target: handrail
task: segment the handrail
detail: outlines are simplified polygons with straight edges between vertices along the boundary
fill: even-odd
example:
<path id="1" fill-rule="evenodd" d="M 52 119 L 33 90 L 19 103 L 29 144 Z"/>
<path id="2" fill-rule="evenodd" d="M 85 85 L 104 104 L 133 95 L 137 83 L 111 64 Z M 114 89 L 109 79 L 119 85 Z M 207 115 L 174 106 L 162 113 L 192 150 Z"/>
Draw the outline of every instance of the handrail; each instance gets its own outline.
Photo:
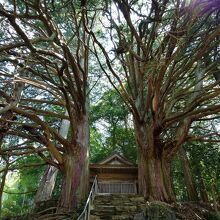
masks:
<path id="1" fill-rule="evenodd" d="M 79 220 L 89 220 L 90 211 L 91 207 L 90 207 L 94 199 L 94 196 L 96 192 L 97 194 L 98 186 L 97 181 L 97 177 L 96 175 L 92 185 L 90 192 L 88 197 L 84 208 L 82 212 L 78 218 L 76 219 Z"/>

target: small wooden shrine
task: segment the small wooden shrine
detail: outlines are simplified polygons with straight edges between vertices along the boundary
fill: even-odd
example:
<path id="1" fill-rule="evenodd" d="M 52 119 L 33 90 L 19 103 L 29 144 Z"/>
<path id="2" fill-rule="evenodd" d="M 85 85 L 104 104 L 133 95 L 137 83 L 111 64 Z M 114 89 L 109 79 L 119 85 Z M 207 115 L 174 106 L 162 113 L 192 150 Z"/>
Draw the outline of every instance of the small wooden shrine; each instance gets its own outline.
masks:
<path id="1" fill-rule="evenodd" d="M 96 176 L 97 176 L 98 186 L 98 192 L 101 193 L 132 193 L 136 194 L 137 192 L 138 173 L 138 169 L 137 166 L 122 156 L 116 153 L 96 164 L 90 164 L 90 177 L 91 183 L 95 177 Z"/>

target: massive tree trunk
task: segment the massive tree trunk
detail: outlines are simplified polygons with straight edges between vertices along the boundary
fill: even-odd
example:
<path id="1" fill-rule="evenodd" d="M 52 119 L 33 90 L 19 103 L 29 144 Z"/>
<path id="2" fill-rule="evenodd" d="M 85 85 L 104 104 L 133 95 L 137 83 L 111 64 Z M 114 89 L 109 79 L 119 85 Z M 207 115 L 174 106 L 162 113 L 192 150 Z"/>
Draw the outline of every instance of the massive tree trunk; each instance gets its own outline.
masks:
<path id="1" fill-rule="evenodd" d="M 146 199 L 151 201 L 154 200 L 169 202 L 175 201 L 175 197 L 173 192 L 172 185 L 171 176 L 170 172 L 171 172 L 170 160 L 155 136 L 152 127 L 145 124 L 137 123 L 137 120 L 135 124 L 135 129 L 136 139 L 138 147 L 138 174 L 139 190 L 139 194 L 142 194 Z"/>
<path id="2" fill-rule="evenodd" d="M 175 197 L 172 188 L 170 170 L 170 162 L 168 162 L 167 163 L 165 155 L 159 158 L 153 156 L 151 157 L 146 155 L 146 152 L 140 151 L 139 150 L 140 155 L 139 160 L 139 189 L 141 194 L 143 194 L 146 199 L 152 201 L 156 200 L 158 201 L 171 202 L 175 201 Z"/>
<path id="3" fill-rule="evenodd" d="M 196 190 L 194 181 L 193 180 L 193 176 L 191 171 L 190 164 L 185 151 L 182 146 L 179 150 L 179 154 L 183 169 L 184 175 L 184 177 L 186 185 L 187 190 L 188 198 L 190 201 L 198 201 L 198 194 Z"/>
<path id="4" fill-rule="evenodd" d="M 67 212 L 72 210 L 79 204 L 85 200 L 88 193 L 89 172 L 88 151 L 89 132 L 88 123 L 88 116 L 85 114 L 78 117 L 77 122 L 75 126 L 76 132 L 76 141 L 77 142 L 73 141 L 73 145 L 69 148 L 69 152 L 66 153 L 64 160 L 64 164 L 62 168 L 63 174 L 63 179 L 62 188 L 58 211 L 62 211 Z"/>

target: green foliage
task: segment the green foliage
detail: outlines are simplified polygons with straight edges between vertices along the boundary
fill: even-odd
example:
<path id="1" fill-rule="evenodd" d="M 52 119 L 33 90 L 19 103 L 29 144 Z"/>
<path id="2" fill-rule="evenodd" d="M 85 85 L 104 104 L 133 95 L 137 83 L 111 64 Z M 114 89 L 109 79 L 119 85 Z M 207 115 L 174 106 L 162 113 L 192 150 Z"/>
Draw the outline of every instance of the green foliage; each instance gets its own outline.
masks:
<path id="1" fill-rule="evenodd" d="M 4 195 L 3 202 L 2 217 L 13 216 L 14 216 L 20 213 L 25 213 L 29 211 L 32 206 L 33 202 L 34 196 L 36 192 L 39 180 L 42 175 L 44 167 L 29 167 L 21 169 L 19 171 L 15 172 L 9 172 L 6 184 L 4 188 Z M 21 166 L 27 164 L 34 163 L 38 163 L 42 161 L 37 157 L 35 156 L 27 156 L 29 157 L 24 157 L 16 162 L 16 165 Z"/>
<path id="2" fill-rule="evenodd" d="M 110 91 L 105 92 L 98 104 L 91 106 L 91 116 L 90 118 L 92 127 L 90 133 L 90 144 L 91 148 L 90 152 L 91 156 L 91 162 L 97 162 L 102 159 L 110 155 L 114 152 L 120 153 L 135 163 L 137 158 L 135 139 L 134 135 L 134 131 L 131 125 L 132 123 L 126 106 L 122 103 L 120 97 L 112 90 L 108 90 Z"/>
<path id="3" fill-rule="evenodd" d="M 220 178 L 219 180 L 220 172 L 220 153 L 218 144 L 212 143 L 191 142 L 187 142 L 184 146 L 185 151 L 186 150 L 190 163 L 197 191 L 200 195 L 201 185 L 201 177 L 203 179 L 208 196 L 209 200 L 213 202 L 213 196 L 215 196 L 217 200 L 218 198 L 220 186 Z M 172 168 L 173 184 L 175 193 L 178 201 L 187 201 L 187 193 L 182 165 L 177 155 L 172 162 Z M 200 197 L 201 199 L 201 194 Z"/>
<path id="4" fill-rule="evenodd" d="M 205 214 L 206 219 L 209 220 L 220 220 L 220 213 L 213 212 L 209 212 Z"/>
<path id="5" fill-rule="evenodd" d="M 102 160 L 103 159 L 108 155 L 111 153 L 109 149 L 110 148 L 105 147 L 102 142 L 102 136 L 95 128 L 91 128 L 90 131 L 90 161 L 91 163 L 95 163 Z"/>
<path id="6" fill-rule="evenodd" d="M 220 184 L 220 178 L 219 180 L 220 172 L 220 150 L 218 144 L 211 143 L 207 143 L 193 142 L 195 143 L 186 144 L 186 148 L 189 154 L 190 159 L 192 166 L 192 168 L 195 178 L 196 176 L 197 188 L 199 188 L 200 180 L 201 177 L 200 174 L 201 173 L 203 179 L 207 190 L 208 195 L 210 200 L 213 201 L 213 193 L 219 194 Z M 215 192 L 212 191 L 214 190 Z"/>
<path id="7" fill-rule="evenodd" d="M 115 92 L 114 90 L 110 90 L 106 92 L 105 92 L 101 99 L 101 100 L 97 105 L 91 106 L 91 122 L 94 122 L 101 119 L 102 118 L 108 122 L 114 124 L 120 121 L 126 120 L 127 114 L 128 116 L 128 111 L 126 107 L 122 102 L 122 101 Z"/>
<path id="8" fill-rule="evenodd" d="M 173 184 L 174 190 L 176 197 L 177 201 L 186 201 L 187 199 L 187 192 L 184 178 L 184 174 L 182 168 L 181 162 L 178 156 L 175 156 L 172 162 L 172 170 Z"/>

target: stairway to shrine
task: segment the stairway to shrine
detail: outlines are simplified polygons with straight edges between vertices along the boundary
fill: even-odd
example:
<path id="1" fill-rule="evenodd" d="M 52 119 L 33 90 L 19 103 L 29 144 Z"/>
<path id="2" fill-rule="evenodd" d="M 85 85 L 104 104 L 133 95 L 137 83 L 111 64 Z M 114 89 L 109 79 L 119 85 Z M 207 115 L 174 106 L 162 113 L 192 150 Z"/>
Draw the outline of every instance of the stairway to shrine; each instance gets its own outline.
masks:
<path id="1" fill-rule="evenodd" d="M 129 220 L 134 219 L 136 214 L 140 213 L 144 210 L 146 209 L 146 204 L 143 197 L 139 196 L 140 195 L 128 194 L 97 194 L 95 197 L 90 213 L 90 219 L 93 220 Z"/>

